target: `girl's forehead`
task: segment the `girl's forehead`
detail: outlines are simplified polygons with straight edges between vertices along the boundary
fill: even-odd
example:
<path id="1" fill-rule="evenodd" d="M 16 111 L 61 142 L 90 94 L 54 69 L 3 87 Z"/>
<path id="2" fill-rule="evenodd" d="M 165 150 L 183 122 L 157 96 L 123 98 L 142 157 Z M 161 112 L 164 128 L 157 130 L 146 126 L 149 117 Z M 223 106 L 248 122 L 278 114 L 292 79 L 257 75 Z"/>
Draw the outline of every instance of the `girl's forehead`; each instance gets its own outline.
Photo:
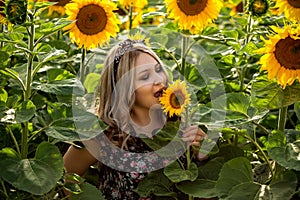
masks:
<path id="1" fill-rule="evenodd" d="M 136 61 L 136 66 L 143 64 L 150 63 L 157 63 L 157 61 L 153 56 L 148 53 L 142 52 L 144 53 L 141 53 L 137 56 Z"/>

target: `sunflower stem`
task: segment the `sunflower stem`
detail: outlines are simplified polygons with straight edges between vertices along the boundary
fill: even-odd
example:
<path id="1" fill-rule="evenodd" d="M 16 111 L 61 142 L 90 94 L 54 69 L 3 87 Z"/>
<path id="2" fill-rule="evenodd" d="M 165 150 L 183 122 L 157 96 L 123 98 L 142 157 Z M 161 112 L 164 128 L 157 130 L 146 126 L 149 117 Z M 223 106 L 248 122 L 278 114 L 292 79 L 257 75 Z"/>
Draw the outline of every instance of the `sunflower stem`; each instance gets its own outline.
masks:
<path id="1" fill-rule="evenodd" d="M 17 140 L 12 131 L 10 127 L 8 126 L 9 133 L 15 145 L 17 152 L 19 155 L 20 157 L 21 154 Z"/>
<path id="2" fill-rule="evenodd" d="M 181 53 L 181 67 L 180 72 L 185 78 L 185 71 L 186 59 L 185 55 L 186 57 L 187 43 L 188 37 L 185 35 L 184 34 L 182 38 Z"/>
<path id="3" fill-rule="evenodd" d="M 3 193 L 5 196 L 7 200 L 8 198 L 8 194 L 6 189 L 5 184 L 3 180 L 4 179 L 0 179 L 1 180 L 1 184 L 3 189 Z"/>
<path id="4" fill-rule="evenodd" d="M 129 8 L 129 30 L 133 29 L 132 28 L 133 20 L 133 8 L 131 5 Z"/>
<path id="5" fill-rule="evenodd" d="M 30 14 L 28 16 L 31 23 L 30 24 L 29 29 L 27 29 L 29 37 L 28 38 L 28 49 L 30 53 L 28 54 L 27 71 L 26 83 L 25 87 L 24 96 L 24 101 L 28 101 L 30 99 L 31 93 L 32 73 L 33 66 L 34 52 L 34 43 L 35 33 L 34 16 Z M 29 122 L 27 121 L 28 122 L 24 122 L 22 128 L 21 147 L 21 158 L 23 158 L 23 159 L 27 158 L 28 150 L 28 130 Z"/>
<path id="6" fill-rule="evenodd" d="M 82 52 L 80 66 L 80 72 L 79 76 L 80 76 L 79 78 L 82 84 L 84 83 L 85 77 L 85 65 L 86 49 L 84 48 L 82 48 Z"/>
<path id="7" fill-rule="evenodd" d="M 249 136 L 248 135 L 244 135 L 244 137 L 252 142 L 257 148 L 261 153 L 267 164 L 271 173 L 272 177 L 274 177 L 274 171 L 273 171 L 271 163 L 268 158 L 264 151 L 258 143 Z"/>
<path id="8" fill-rule="evenodd" d="M 4 31 L 4 24 L 0 24 L 0 33 L 3 33 Z M 2 41 L 0 41 L 0 47 L 1 49 L 4 45 L 4 42 Z"/>
<path id="9" fill-rule="evenodd" d="M 281 107 L 279 110 L 278 123 L 278 130 L 283 132 L 285 128 L 286 121 L 288 108 L 287 106 L 283 106 L 285 107 Z"/>

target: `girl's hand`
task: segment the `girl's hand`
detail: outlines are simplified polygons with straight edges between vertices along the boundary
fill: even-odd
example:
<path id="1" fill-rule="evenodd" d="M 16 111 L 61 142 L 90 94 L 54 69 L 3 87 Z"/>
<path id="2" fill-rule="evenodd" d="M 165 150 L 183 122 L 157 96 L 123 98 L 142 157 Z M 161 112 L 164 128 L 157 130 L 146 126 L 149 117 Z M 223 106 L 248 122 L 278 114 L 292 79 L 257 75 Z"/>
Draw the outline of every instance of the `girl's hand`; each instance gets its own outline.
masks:
<path id="1" fill-rule="evenodd" d="M 194 145 L 200 147 L 200 141 L 207 137 L 206 133 L 204 133 L 204 131 L 197 126 L 195 125 L 193 126 L 191 126 L 185 129 L 184 131 L 182 140 L 186 142 L 191 142 L 190 146 L 191 145 Z"/>
<path id="2" fill-rule="evenodd" d="M 206 138 L 207 138 L 207 134 L 201 129 L 198 126 L 194 125 L 195 126 L 191 126 L 184 130 L 183 136 L 182 140 L 186 142 L 190 142 L 190 145 L 194 145 L 195 146 L 200 147 L 200 141 Z M 197 159 L 201 161 L 202 160 L 204 160 L 208 158 L 208 156 L 203 154 L 198 151 L 194 149 L 193 150 L 193 151 Z"/>

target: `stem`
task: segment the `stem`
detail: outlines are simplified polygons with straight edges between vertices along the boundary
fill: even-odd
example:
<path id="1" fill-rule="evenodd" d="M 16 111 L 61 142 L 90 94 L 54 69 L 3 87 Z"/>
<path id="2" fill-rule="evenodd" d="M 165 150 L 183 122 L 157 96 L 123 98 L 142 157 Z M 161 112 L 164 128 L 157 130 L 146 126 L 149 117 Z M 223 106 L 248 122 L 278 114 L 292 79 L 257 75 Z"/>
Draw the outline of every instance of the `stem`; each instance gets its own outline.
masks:
<path id="1" fill-rule="evenodd" d="M 80 72 L 79 76 L 80 74 L 80 79 L 81 83 L 84 83 L 85 77 L 85 63 L 86 49 L 84 48 L 82 48 L 82 54 L 80 66 Z"/>
<path id="2" fill-rule="evenodd" d="M 11 129 L 9 128 L 11 127 L 8 127 L 9 131 L 9 133 L 15 145 L 17 151 L 20 156 L 21 154 L 18 143 Z"/>
<path id="3" fill-rule="evenodd" d="M 252 34 L 251 36 L 252 24 L 252 18 L 250 14 L 248 16 L 246 28 L 246 34 L 245 45 L 247 45 L 251 40 Z M 240 76 L 240 87 L 239 91 L 241 92 L 244 91 L 244 82 L 246 70 L 246 66 L 243 66 L 239 74 Z M 246 60 L 248 60 L 248 56 L 247 55 Z"/>
<path id="4" fill-rule="evenodd" d="M 272 177 L 274 177 L 274 173 L 272 167 L 272 166 L 267 156 L 263 150 L 257 142 L 252 139 L 252 138 L 247 135 L 244 135 L 244 137 L 252 142 L 262 154 L 262 155 L 264 158 L 270 170 Z"/>
<path id="5" fill-rule="evenodd" d="M 181 49 L 182 47 L 181 52 L 181 66 L 180 70 L 181 74 L 185 77 L 185 68 L 186 60 L 185 58 L 187 46 L 187 41 L 188 37 L 187 37 L 184 35 L 183 34 Z"/>
<path id="6" fill-rule="evenodd" d="M 30 98 L 31 94 L 32 70 L 33 66 L 34 50 L 35 27 L 34 26 L 33 19 L 33 15 L 29 15 L 31 14 L 28 15 L 31 22 L 29 29 L 27 29 L 29 37 L 28 38 L 28 48 L 29 52 L 27 66 L 27 73 L 25 89 L 24 94 L 24 101 L 28 101 Z M 28 150 L 28 127 L 29 123 L 28 122 L 24 122 L 23 125 L 21 141 L 21 158 L 23 159 L 27 158 Z"/>
<path id="7" fill-rule="evenodd" d="M 6 188 L 3 180 L 1 178 L 1 183 L 3 190 L 3 192 L 6 197 L 7 200 L 8 198 L 8 196 Z"/>
<path id="8" fill-rule="evenodd" d="M 4 31 L 4 24 L 0 24 L 0 33 L 3 33 Z M 4 43 L 2 40 L 0 43 L 0 48 L 4 47 Z"/>
<path id="9" fill-rule="evenodd" d="M 268 135 L 272 133 L 268 130 L 262 125 L 254 121 L 251 122 L 263 130 L 263 132 L 264 132 Z"/>
<path id="10" fill-rule="evenodd" d="M 129 8 L 129 30 L 133 29 L 132 28 L 133 20 L 133 8 L 131 5 Z"/>
<path id="11" fill-rule="evenodd" d="M 12 72 L 9 68 L 5 68 L 4 71 L 6 72 L 16 80 L 17 80 L 18 84 L 19 83 L 23 90 L 24 92 L 26 90 L 25 86 L 21 78 L 17 75 Z"/>
<path id="12" fill-rule="evenodd" d="M 283 132 L 285 128 L 286 121 L 288 108 L 289 107 L 285 106 L 279 109 L 278 127 L 278 130 Z"/>

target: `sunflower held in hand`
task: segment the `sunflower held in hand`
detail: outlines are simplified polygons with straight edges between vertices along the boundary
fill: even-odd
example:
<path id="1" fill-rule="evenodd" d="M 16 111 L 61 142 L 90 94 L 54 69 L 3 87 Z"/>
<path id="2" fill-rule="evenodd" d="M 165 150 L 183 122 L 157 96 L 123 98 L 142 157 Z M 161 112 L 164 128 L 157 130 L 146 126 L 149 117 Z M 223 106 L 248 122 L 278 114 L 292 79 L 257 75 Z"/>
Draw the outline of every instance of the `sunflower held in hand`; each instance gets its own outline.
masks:
<path id="1" fill-rule="evenodd" d="M 185 82 L 181 82 L 179 79 L 172 84 L 165 90 L 164 91 L 162 96 L 159 100 L 163 107 L 165 113 L 166 112 L 171 118 L 175 113 L 175 115 L 180 116 L 180 114 L 184 111 L 186 106 L 190 101 L 190 95 L 187 93 L 186 86 Z"/>

